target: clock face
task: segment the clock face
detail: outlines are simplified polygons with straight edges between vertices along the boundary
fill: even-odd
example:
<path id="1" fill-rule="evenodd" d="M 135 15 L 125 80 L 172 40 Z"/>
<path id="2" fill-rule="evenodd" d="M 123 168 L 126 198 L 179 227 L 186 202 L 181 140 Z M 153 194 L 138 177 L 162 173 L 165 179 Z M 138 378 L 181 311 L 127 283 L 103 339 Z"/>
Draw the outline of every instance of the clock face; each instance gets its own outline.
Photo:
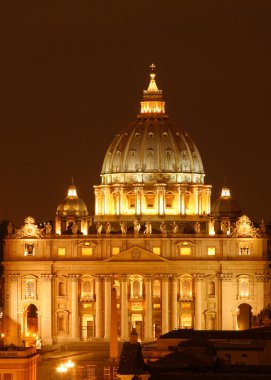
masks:
<path id="1" fill-rule="evenodd" d="M 27 235 L 31 235 L 35 234 L 35 230 L 34 226 L 25 226 L 25 232 Z"/>

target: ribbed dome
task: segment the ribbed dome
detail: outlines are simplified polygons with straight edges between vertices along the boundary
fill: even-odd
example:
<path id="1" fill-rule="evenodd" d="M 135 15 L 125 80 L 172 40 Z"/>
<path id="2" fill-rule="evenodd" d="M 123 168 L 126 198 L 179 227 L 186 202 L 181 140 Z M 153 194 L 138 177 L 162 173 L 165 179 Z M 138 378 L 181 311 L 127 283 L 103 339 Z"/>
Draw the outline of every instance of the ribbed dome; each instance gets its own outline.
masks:
<path id="1" fill-rule="evenodd" d="M 216 217 L 220 216 L 221 217 L 226 217 L 237 216 L 241 215 L 241 208 L 238 202 L 238 201 L 231 197 L 229 188 L 223 186 L 222 191 L 220 197 L 213 202 L 212 209 L 212 214 Z"/>
<path id="2" fill-rule="evenodd" d="M 155 75 L 152 70 L 149 88 L 143 92 L 143 100 L 141 103 L 141 113 L 138 115 L 137 120 L 127 125 L 114 139 L 106 153 L 101 174 L 103 184 L 121 183 L 138 182 L 151 183 L 159 181 L 175 183 L 204 183 L 204 171 L 201 158 L 198 150 L 191 137 L 166 115 L 164 109 L 165 105 L 162 99 L 162 91 L 157 88 L 155 81 Z"/>
<path id="3" fill-rule="evenodd" d="M 73 183 L 68 189 L 68 194 L 66 198 L 61 202 L 59 204 L 57 208 L 57 215 L 60 216 L 80 216 L 80 217 L 88 215 L 88 212 L 87 207 L 84 201 L 77 196 L 77 192 L 76 188 Z"/>

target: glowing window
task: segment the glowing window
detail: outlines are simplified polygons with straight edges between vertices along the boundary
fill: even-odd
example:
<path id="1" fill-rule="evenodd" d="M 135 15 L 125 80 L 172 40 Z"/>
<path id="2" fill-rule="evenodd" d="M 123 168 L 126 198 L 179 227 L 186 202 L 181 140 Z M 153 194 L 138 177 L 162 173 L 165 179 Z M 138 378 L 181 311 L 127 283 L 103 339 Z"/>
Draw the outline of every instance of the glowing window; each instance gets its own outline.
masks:
<path id="1" fill-rule="evenodd" d="M 174 196 L 175 198 L 174 194 L 166 194 L 165 197 L 166 208 L 172 208 L 173 206 Z"/>
<path id="2" fill-rule="evenodd" d="M 191 309 L 191 303 L 189 302 L 182 302 L 181 305 L 182 309 Z"/>
<path id="3" fill-rule="evenodd" d="M 156 309 L 160 309 L 160 304 L 153 304 L 153 308 Z"/>
<path id="4" fill-rule="evenodd" d="M 24 255 L 27 256 L 34 256 L 35 254 L 35 249 L 34 244 L 25 244 L 25 248 Z"/>
<path id="5" fill-rule="evenodd" d="M 182 314 L 181 317 L 181 327 L 184 328 L 191 328 L 192 326 L 192 315 L 190 314 Z"/>
<path id="6" fill-rule="evenodd" d="M 214 247 L 208 247 L 208 256 L 214 256 L 216 253 L 216 248 Z"/>
<path id="7" fill-rule="evenodd" d="M 135 206 L 135 195 L 134 193 L 130 193 L 128 194 L 127 195 L 128 203 L 128 207 L 130 208 L 134 208 Z"/>
<path id="8" fill-rule="evenodd" d="M 35 293 L 34 284 L 34 283 L 31 279 L 30 281 L 26 281 L 25 286 L 25 294 L 26 298 L 34 298 Z"/>
<path id="9" fill-rule="evenodd" d="M 152 250 L 153 253 L 159 255 L 160 255 L 160 247 L 153 247 Z"/>
<path id="10" fill-rule="evenodd" d="M 91 247 L 82 247 L 82 255 L 85 256 L 92 256 L 93 254 L 93 248 Z"/>
<path id="11" fill-rule="evenodd" d="M 66 249 L 63 247 L 59 247 L 58 250 L 58 256 L 65 256 L 66 252 Z"/>
<path id="12" fill-rule="evenodd" d="M 116 255 L 120 253 L 120 247 L 112 247 L 112 255 Z"/>
<path id="13" fill-rule="evenodd" d="M 155 195 L 156 194 L 148 193 L 146 194 L 145 195 L 146 203 L 146 207 L 148 208 L 152 208 L 154 207 Z"/>
<path id="14" fill-rule="evenodd" d="M 191 255 L 191 247 L 187 247 L 187 246 L 185 247 L 181 247 L 180 250 L 180 255 L 183 256 L 187 256 Z"/>
<path id="15" fill-rule="evenodd" d="M 161 285 L 159 280 L 154 280 L 153 285 L 153 297 L 156 298 L 160 298 L 161 296 Z"/>

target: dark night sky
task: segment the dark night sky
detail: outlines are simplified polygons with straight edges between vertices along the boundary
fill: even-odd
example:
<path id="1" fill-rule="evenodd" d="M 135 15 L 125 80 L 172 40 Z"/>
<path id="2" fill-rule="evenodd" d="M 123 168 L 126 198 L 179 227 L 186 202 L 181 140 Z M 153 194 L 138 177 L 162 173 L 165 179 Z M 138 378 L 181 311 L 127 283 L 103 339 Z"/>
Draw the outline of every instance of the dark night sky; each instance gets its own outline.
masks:
<path id="1" fill-rule="evenodd" d="M 205 183 L 213 185 L 213 200 L 218 196 L 225 177 L 234 197 L 238 199 L 244 212 L 257 221 L 263 218 L 266 222 L 271 220 L 270 194 L 271 60 L 271 1 L 229 1 L 140 0 L 134 1 L 121 0 L 31 1 L 15 1 L 3 0 L 0 4 L 0 129 L 1 185 L 0 220 L 12 220 L 18 228 L 29 214 L 39 221 L 53 219 L 58 202 L 64 198 L 73 172 L 80 197 L 84 199 L 90 210 L 94 209 L 93 184 L 99 184 L 102 162 L 107 148 L 116 133 L 137 116 L 143 89 L 148 85 L 149 65 L 153 62 L 157 65 L 157 86 L 163 90 L 167 113 L 192 135 L 202 156 L 206 177 Z"/>

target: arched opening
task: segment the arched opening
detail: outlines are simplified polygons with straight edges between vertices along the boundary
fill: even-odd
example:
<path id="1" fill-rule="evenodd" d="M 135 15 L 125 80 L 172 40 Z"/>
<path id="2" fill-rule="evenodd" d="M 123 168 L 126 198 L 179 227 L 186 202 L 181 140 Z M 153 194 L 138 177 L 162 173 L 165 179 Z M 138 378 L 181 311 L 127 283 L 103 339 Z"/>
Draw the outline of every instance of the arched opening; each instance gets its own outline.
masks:
<path id="1" fill-rule="evenodd" d="M 31 335 L 39 333 L 38 332 L 38 311 L 37 307 L 33 304 L 31 304 L 27 307 L 26 311 L 27 325 L 27 334 Z"/>
<path id="2" fill-rule="evenodd" d="M 65 286 L 64 282 L 59 282 L 58 287 L 58 295 L 62 297 L 65 296 Z"/>
<path id="3" fill-rule="evenodd" d="M 251 328 L 252 310 L 251 306 L 248 304 L 244 303 L 240 305 L 239 304 L 238 310 L 239 308 L 239 312 L 237 318 L 238 330 L 245 330 Z"/>

